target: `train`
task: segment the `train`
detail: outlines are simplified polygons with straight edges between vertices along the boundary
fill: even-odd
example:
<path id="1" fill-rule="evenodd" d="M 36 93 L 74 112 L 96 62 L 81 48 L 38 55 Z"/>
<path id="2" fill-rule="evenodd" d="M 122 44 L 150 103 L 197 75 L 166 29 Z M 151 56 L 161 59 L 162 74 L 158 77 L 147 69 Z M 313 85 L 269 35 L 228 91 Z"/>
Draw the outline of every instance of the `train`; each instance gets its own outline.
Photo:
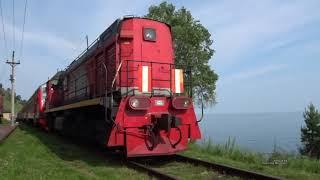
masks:
<path id="1" fill-rule="evenodd" d="M 39 126 L 49 132 L 55 132 L 85 140 L 89 139 L 107 148 L 122 150 L 127 157 L 170 155 L 186 150 L 190 141 L 201 139 L 201 133 L 194 109 L 192 94 L 192 67 L 182 64 L 175 64 L 172 31 L 170 25 L 156 20 L 140 17 L 124 17 L 114 21 L 101 35 L 64 70 L 58 72 L 46 82 L 39 86 L 23 108 L 18 114 L 18 120 L 30 123 Z"/>

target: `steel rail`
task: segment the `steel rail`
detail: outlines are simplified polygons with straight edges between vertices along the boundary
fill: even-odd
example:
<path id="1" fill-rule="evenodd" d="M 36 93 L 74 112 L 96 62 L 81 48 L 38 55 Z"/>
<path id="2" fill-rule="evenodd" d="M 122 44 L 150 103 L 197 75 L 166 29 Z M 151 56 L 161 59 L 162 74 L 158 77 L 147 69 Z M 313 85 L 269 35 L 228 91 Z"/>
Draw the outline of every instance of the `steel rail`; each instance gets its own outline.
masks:
<path id="1" fill-rule="evenodd" d="M 130 167 L 139 171 L 143 171 L 148 173 L 149 176 L 151 176 L 155 177 L 159 179 L 173 180 L 177 180 L 180 178 L 173 176 L 169 175 L 157 170 L 155 170 L 155 169 L 142 164 L 135 161 L 129 160 L 128 162 L 127 160 L 127 165 Z"/>
<path id="2" fill-rule="evenodd" d="M 193 165 L 206 167 L 209 169 L 217 170 L 219 172 L 228 175 L 235 176 L 247 179 L 249 179 L 276 180 L 280 180 L 281 178 L 279 177 L 267 175 L 260 173 L 247 170 L 241 169 L 234 167 L 222 164 L 210 162 L 189 157 L 181 155 L 175 155 L 174 154 L 173 159 L 180 162 L 184 162 L 193 164 Z"/>

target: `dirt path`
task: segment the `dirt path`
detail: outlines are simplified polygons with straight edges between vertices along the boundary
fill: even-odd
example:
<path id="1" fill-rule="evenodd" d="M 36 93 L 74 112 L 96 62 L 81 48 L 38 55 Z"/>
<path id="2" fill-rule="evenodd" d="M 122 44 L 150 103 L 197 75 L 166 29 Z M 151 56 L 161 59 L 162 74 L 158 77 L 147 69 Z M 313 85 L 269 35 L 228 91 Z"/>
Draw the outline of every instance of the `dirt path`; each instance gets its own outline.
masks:
<path id="1" fill-rule="evenodd" d="M 4 142 L 3 141 L 12 133 L 10 132 L 13 132 L 17 126 L 4 125 L 0 125 L 0 144 Z"/>

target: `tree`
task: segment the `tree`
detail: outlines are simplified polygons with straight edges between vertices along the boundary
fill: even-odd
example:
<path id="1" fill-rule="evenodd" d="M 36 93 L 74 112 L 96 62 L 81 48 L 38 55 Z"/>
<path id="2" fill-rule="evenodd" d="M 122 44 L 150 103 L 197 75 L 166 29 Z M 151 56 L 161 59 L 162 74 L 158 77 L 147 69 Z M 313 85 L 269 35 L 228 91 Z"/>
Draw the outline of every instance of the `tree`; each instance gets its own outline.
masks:
<path id="1" fill-rule="evenodd" d="M 219 76 L 210 68 L 209 61 L 212 57 L 215 51 L 211 47 L 213 42 L 211 39 L 211 35 L 207 29 L 197 20 L 193 18 L 190 11 L 183 7 L 177 10 L 174 5 L 166 2 L 163 2 L 157 6 L 150 6 L 149 11 L 146 17 L 164 22 L 170 25 L 172 29 L 175 53 L 175 65 L 183 65 L 192 67 L 192 79 L 193 91 L 195 92 L 197 100 L 203 100 L 206 102 L 211 104 L 216 102 L 215 94 L 216 86 L 215 84 Z"/>
<path id="2" fill-rule="evenodd" d="M 0 83 L 0 95 L 3 95 L 4 93 L 4 91 L 2 83 Z"/>
<path id="3" fill-rule="evenodd" d="M 19 95 L 16 96 L 16 101 L 19 102 L 23 101 L 22 100 L 21 96 Z"/>
<path id="4" fill-rule="evenodd" d="M 304 155 L 307 155 L 311 157 L 317 157 L 318 160 L 320 156 L 320 114 L 313 104 L 311 102 L 310 104 L 303 114 L 303 116 L 305 120 L 305 126 L 301 128 L 301 141 L 303 145 L 304 146 L 300 149 L 300 153 Z"/>

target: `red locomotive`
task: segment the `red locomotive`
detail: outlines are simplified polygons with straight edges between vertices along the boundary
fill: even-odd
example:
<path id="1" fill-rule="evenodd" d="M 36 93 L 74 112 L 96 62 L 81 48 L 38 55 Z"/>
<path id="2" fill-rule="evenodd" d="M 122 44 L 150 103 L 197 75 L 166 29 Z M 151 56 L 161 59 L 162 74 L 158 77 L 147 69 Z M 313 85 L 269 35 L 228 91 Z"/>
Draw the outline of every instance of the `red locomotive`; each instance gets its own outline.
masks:
<path id="1" fill-rule="evenodd" d="M 58 131 L 64 134 L 97 141 L 107 147 L 122 148 L 126 153 L 127 157 L 174 154 L 187 148 L 188 141 L 198 139 L 202 136 L 196 118 L 192 101 L 191 73 L 188 68 L 175 64 L 170 25 L 146 18 L 128 17 L 117 20 L 108 28 L 74 61 L 63 71 L 59 72 L 44 85 L 40 86 L 19 115 L 19 119 L 27 119 L 26 114 L 32 112 L 36 123 L 50 131 Z"/>

